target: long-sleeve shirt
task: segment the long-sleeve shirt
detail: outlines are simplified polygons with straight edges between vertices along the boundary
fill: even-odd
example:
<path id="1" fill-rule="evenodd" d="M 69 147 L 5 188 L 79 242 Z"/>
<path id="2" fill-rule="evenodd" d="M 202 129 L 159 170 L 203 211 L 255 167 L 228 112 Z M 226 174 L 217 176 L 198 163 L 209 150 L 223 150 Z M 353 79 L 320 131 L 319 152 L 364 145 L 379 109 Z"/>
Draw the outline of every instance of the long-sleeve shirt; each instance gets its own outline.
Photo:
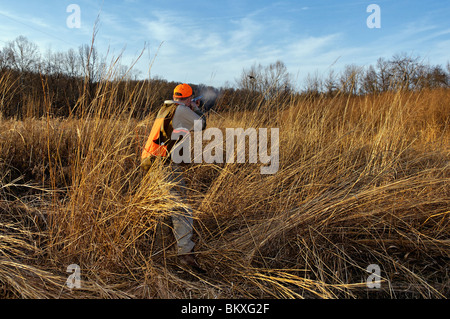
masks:
<path id="1" fill-rule="evenodd" d="M 185 129 L 188 131 L 192 131 L 194 128 L 194 121 L 201 120 L 202 122 L 202 130 L 206 129 L 206 119 L 204 115 L 198 107 L 193 110 L 184 104 L 180 103 L 177 108 L 174 114 L 172 121 L 172 125 L 174 130 L 181 129 Z M 176 103 L 173 101 L 167 101 L 164 103 L 171 103 L 169 102 Z M 180 102 L 175 102 L 178 103 Z"/>
<path id="2" fill-rule="evenodd" d="M 178 164 L 183 163 L 187 164 L 192 162 L 189 154 L 184 152 L 184 148 L 182 145 L 185 140 L 183 137 L 189 136 L 190 132 L 199 127 L 195 125 L 197 121 L 201 121 L 201 130 L 204 130 L 206 127 L 206 120 L 204 115 L 199 108 L 195 106 L 193 110 L 189 107 L 184 104 L 178 102 L 170 101 L 166 101 L 167 104 L 176 103 L 178 104 L 172 119 L 173 134 L 174 132 L 178 138 L 171 152 L 172 153 L 171 157 L 174 162 Z M 188 158 L 183 158 L 183 156 L 187 156 Z"/>

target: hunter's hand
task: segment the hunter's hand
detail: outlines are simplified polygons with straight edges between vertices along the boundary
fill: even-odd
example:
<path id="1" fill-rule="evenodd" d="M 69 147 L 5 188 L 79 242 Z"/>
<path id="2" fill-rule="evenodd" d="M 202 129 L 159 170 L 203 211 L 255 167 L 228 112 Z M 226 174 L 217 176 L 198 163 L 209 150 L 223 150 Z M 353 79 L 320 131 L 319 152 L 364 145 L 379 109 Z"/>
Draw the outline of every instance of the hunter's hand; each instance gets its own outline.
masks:
<path id="1" fill-rule="evenodd" d="M 199 110 L 200 103 L 199 99 L 198 101 L 192 102 L 190 104 L 190 108 L 195 111 L 195 110 Z"/>

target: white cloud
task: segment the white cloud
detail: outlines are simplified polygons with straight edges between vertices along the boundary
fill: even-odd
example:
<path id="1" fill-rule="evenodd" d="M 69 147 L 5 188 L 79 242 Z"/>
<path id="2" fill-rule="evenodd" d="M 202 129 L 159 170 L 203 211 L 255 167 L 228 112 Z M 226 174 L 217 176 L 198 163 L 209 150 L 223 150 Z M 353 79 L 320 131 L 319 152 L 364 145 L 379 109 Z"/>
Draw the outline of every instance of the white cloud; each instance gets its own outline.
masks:
<path id="1" fill-rule="evenodd" d="M 245 17 L 233 23 L 239 27 L 229 33 L 229 45 L 236 49 L 244 49 L 254 44 L 255 38 L 263 35 L 263 28 L 260 22 L 254 20 L 249 17 Z"/>
<path id="2" fill-rule="evenodd" d="M 330 47 L 338 41 L 341 36 L 340 34 L 332 34 L 323 36 L 316 37 L 312 36 L 295 41 L 292 44 L 288 45 L 287 50 L 293 58 L 298 58 L 300 59 L 308 57 L 317 57 L 317 55 L 322 53 L 326 49 Z"/>
<path id="3" fill-rule="evenodd" d="M 41 28 L 51 29 L 51 27 L 47 22 L 40 18 L 34 17 L 29 20 L 29 22 L 30 22 L 34 25 Z"/>

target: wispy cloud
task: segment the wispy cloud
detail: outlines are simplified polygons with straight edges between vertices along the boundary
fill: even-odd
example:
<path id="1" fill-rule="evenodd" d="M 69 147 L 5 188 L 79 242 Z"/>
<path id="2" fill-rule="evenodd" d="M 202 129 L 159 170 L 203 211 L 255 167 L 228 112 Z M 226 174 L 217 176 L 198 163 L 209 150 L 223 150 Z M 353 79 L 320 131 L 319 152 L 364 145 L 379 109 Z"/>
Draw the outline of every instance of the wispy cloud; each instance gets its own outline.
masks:
<path id="1" fill-rule="evenodd" d="M 174 23 L 172 18 L 176 13 L 169 11 L 155 11 L 151 13 L 153 18 L 137 19 L 146 35 L 155 47 L 164 42 L 154 65 L 154 73 L 176 78 L 181 74 L 186 80 L 193 79 L 201 82 L 212 81 L 210 75 L 214 74 L 214 84 L 222 84 L 227 81 L 232 81 L 240 75 L 243 68 L 247 68 L 255 63 L 268 64 L 280 60 L 286 63 L 291 70 L 306 72 L 312 71 L 312 66 L 318 68 L 329 66 L 342 54 L 346 54 L 342 49 L 335 45 L 344 37 L 341 33 L 336 33 L 319 36 L 305 36 L 289 33 L 289 26 L 279 25 L 280 30 L 273 30 L 276 26 L 273 22 L 260 19 L 255 12 L 233 19 L 223 29 L 209 30 L 201 27 L 201 25 L 190 21 Z M 286 39 L 269 40 L 268 33 L 285 32 Z"/>
<path id="2" fill-rule="evenodd" d="M 244 49 L 254 44 L 255 38 L 262 35 L 263 27 L 261 23 L 249 17 L 246 17 L 233 22 L 237 27 L 237 28 L 230 32 L 227 41 L 231 47 L 233 47 L 236 51 Z"/>
<path id="3" fill-rule="evenodd" d="M 342 36 L 338 33 L 333 34 L 322 36 L 311 36 L 293 41 L 292 44 L 288 45 L 287 50 L 293 58 L 300 58 L 298 59 L 315 57 L 322 53 L 327 49 L 331 48 L 339 39 Z"/>
<path id="4" fill-rule="evenodd" d="M 205 74 L 204 79 L 210 81 L 213 73 L 218 74 L 218 69 L 223 71 L 237 67 L 241 70 L 243 62 L 255 59 L 259 50 L 254 50 L 255 42 L 264 35 L 264 24 L 252 18 L 252 14 L 229 21 L 228 28 L 218 29 L 213 31 L 203 28 L 202 24 L 191 21 L 173 23 L 176 13 L 169 11 L 152 11 L 153 19 L 136 19 L 143 26 L 143 31 L 150 40 L 154 42 L 154 46 L 164 42 L 155 64 L 155 70 L 161 70 L 158 66 L 158 62 L 164 65 L 164 74 L 172 74 L 183 72 L 188 78 L 194 74 Z M 227 81 L 218 75 L 218 81 Z M 196 69 L 191 70 L 194 64 Z M 265 52 L 261 52 L 262 57 Z"/>

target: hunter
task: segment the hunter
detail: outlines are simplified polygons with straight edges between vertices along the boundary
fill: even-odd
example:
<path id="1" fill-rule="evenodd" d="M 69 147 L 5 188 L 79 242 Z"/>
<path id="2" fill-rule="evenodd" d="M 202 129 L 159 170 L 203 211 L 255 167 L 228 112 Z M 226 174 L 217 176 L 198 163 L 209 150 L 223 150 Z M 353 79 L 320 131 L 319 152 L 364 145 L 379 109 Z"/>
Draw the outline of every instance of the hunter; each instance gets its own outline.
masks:
<path id="1" fill-rule="evenodd" d="M 185 164 L 175 163 L 171 158 L 170 154 L 177 145 L 178 141 L 172 140 L 172 133 L 180 133 L 189 134 L 194 128 L 194 121 L 202 120 L 202 130 L 206 129 L 206 120 L 204 115 L 199 108 L 200 100 L 193 102 L 193 90 L 191 86 L 187 84 L 180 84 L 175 87 L 173 94 L 173 100 L 166 100 L 158 114 L 156 120 L 142 154 L 142 166 L 146 171 L 145 164 L 147 159 L 155 156 L 164 158 L 166 163 L 170 169 L 170 173 L 168 177 L 168 181 L 172 186 L 170 192 L 172 196 L 183 202 L 185 208 L 180 209 L 172 214 L 173 231 L 177 244 L 177 253 L 178 261 L 182 264 L 196 269 L 201 270 L 193 253 L 195 244 L 192 240 L 193 230 L 193 212 L 189 205 L 185 202 L 186 196 L 186 183 L 184 173 L 184 168 Z"/>

